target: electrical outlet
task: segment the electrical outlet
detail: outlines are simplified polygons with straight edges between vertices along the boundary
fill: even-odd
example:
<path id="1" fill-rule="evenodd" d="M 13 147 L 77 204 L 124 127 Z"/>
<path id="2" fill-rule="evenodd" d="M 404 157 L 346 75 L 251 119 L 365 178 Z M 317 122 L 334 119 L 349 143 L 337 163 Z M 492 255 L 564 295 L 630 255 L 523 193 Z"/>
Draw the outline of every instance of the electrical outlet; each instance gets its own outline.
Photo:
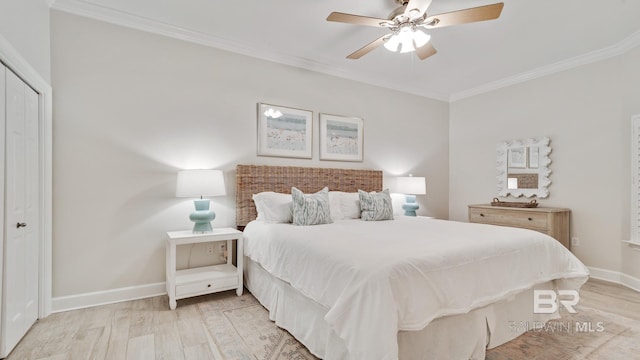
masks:
<path id="1" fill-rule="evenodd" d="M 206 249 L 206 253 L 210 255 L 213 254 L 214 254 L 214 246 L 213 244 L 209 244 Z"/>
<path id="2" fill-rule="evenodd" d="M 579 238 L 577 237 L 572 237 L 571 240 L 571 246 L 577 246 L 581 245 L 579 243 Z"/>
<path id="3" fill-rule="evenodd" d="M 227 261 L 227 256 L 226 258 L 227 253 L 226 252 L 227 248 L 226 243 L 220 243 L 222 244 L 218 244 L 218 252 L 219 260 L 225 262 Z"/>

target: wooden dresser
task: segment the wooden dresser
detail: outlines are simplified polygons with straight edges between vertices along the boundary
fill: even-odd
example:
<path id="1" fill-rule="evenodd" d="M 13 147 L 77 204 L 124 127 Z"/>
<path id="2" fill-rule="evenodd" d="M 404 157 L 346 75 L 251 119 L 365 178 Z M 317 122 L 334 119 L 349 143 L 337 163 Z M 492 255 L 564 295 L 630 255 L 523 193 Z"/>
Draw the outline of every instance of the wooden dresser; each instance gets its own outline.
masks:
<path id="1" fill-rule="evenodd" d="M 570 216 L 571 210 L 564 208 L 552 208 L 548 207 L 528 208 L 499 207 L 488 205 L 469 205 L 469 221 L 473 223 L 480 223 L 516 227 L 525 228 L 541 232 L 549 235 L 556 239 L 568 249 L 570 249 Z"/>

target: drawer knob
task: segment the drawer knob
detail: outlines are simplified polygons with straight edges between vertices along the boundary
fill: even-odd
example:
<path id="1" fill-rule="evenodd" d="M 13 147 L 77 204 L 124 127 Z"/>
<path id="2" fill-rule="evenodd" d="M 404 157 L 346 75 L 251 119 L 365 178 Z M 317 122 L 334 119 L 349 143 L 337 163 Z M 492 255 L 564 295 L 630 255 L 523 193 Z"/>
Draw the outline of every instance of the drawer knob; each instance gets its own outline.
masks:
<path id="1" fill-rule="evenodd" d="M 480 216 L 482 217 L 486 216 L 482 213 L 480 213 Z"/>
<path id="2" fill-rule="evenodd" d="M 530 217 L 527 219 L 530 221 L 534 220 Z"/>
<path id="3" fill-rule="evenodd" d="M 209 284 L 208 283 L 207 288 L 210 288 L 211 286 L 211 284 Z"/>

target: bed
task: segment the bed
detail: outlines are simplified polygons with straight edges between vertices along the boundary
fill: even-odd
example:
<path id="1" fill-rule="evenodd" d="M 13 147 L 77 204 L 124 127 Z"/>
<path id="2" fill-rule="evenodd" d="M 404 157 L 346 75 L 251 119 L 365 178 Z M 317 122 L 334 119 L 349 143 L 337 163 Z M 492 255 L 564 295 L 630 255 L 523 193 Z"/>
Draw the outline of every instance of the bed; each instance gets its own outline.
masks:
<path id="1" fill-rule="evenodd" d="M 254 221 L 257 215 L 252 196 L 265 191 L 290 194 L 292 185 L 306 193 L 313 193 L 326 186 L 334 192 L 382 191 L 382 171 L 371 170 L 333 169 L 247 165 L 237 165 L 237 224 L 245 233 L 245 286 L 269 311 L 271 319 L 279 326 L 287 330 L 317 356 L 326 359 L 484 359 L 485 350 L 502 344 L 518 336 L 535 325 L 558 317 L 557 313 L 534 313 L 533 308 L 533 290 L 576 290 L 588 279 L 588 270 L 571 253 L 550 237 L 529 230 L 420 218 L 399 217 L 391 221 L 340 220 L 327 225 L 301 226 Z"/>

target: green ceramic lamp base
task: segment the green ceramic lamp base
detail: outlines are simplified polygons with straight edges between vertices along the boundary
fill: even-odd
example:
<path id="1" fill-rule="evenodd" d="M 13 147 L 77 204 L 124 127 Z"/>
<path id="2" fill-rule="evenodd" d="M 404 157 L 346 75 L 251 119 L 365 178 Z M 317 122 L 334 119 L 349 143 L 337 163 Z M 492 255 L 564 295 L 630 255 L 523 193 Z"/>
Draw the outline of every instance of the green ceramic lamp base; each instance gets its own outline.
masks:
<path id="1" fill-rule="evenodd" d="M 193 232 L 196 233 L 211 232 L 212 230 L 211 221 L 215 219 L 215 213 L 209 209 L 210 204 L 210 200 L 206 199 L 200 199 L 194 201 L 196 211 L 189 215 L 190 220 L 194 222 Z"/>
<path id="2" fill-rule="evenodd" d="M 402 205 L 403 210 L 405 210 L 404 213 L 405 216 L 417 216 L 416 210 L 418 210 L 419 206 L 416 202 L 416 196 L 414 195 L 406 195 L 406 203 Z"/>

